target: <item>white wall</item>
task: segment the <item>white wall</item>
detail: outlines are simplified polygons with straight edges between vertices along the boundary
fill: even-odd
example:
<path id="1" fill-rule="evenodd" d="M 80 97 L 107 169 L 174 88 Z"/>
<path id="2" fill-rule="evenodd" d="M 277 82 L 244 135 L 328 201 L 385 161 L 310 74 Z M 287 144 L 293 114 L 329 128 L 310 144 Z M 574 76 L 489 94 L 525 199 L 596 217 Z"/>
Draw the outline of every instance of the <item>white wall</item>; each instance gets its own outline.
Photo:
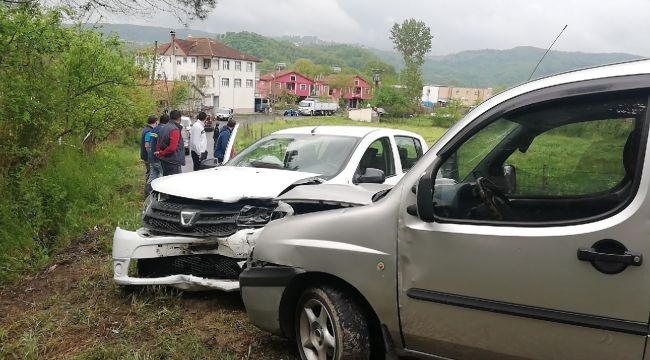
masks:
<path id="1" fill-rule="evenodd" d="M 352 120 L 356 121 L 371 122 L 378 122 L 379 120 L 378 116 L 374 112 L 371 107 L 362 109 L 350 110 L 348 113 L 348 117 Z"/>
<path id="2" fill-rule="evenodd" d="M 438 101 L 439 87 L 437 86 L 424 86 L 423 88 L 421 101 L 425 102 L 427 101 L 431 102 L 435 105 Z"/>

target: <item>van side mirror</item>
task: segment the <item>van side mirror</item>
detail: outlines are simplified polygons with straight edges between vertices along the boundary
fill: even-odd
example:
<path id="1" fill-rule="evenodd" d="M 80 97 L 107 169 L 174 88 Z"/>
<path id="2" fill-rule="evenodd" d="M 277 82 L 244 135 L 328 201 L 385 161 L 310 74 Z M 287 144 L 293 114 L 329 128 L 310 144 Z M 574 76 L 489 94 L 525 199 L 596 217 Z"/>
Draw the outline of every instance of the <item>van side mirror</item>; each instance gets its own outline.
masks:
<path id="1" fill-rule="evenodd" d="M 434 184 L 433 169 L 429 169 L 419 179 L 416 191 L 417 207 L 417 215 L 422 220 L 426 222 L 433 222 L 435 218 L 434 215 L 434 209 L 433 198 Z"/>
<path id="2" fill-rule="evenodd" d="M 516 185 L 516 168 L 512 165 L 504 165 L 502 169 L 503 176 L 505 188 L 505 193 L 509 195 L 515 193 L 517 188 Z"/>
<path id="3" fill-rule="evenodd" d="M 384 183 L 385 179 L 385 175 L 383 171 L 375 168 L 366 168 L 364 174 L 360 175 L 356 175 L 354 181 L 352 181 L 356 184 L 361 183 L 380 183 L 378 184 Z"/>

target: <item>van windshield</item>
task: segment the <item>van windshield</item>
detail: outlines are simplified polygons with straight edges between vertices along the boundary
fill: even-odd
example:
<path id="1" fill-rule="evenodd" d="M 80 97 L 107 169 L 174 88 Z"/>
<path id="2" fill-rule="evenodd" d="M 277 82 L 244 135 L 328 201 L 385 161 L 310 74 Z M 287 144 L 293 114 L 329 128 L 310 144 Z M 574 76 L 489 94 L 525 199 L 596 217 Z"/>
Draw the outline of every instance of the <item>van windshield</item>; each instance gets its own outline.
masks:
<path id="1" fill-rule="evenodd" d="M 317 136 L 304 134 L 274 136 L 265 138 L 252 145 L 227 163 L 227 166 L 248 167 L 266 168 L 315 173 L 326 179 L 333 178 L 342 170 L 356 147 L 359 138 L 344 136 L 322 135 Z"/>
<path id="2" fill-rule="evenodd" d="M 304 107 L 310 107 L 312 102 L 305 101 L 301 101 L 299 104 L 299 106 Z"/>

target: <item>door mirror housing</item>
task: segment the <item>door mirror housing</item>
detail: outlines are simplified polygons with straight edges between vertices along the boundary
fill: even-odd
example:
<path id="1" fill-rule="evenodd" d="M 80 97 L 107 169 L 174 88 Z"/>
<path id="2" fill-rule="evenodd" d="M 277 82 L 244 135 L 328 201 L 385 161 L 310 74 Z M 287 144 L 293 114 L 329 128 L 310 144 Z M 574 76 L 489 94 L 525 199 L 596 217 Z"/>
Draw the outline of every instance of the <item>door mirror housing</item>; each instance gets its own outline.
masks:
<path id="1" fill-rule="evenodd" d="M 429 169 L 421 176 L 418 182 L 416 191 L 417 207 L 417 215 L 422 220 L 426 222 L 433 222 L 435 217 L 434 210 L 433 196 L 434 184 L 433 170 Z"/>
<path id="2" fill-rule="evenodd" d="M 505 194 L 514 194 L 517 188 L 516 185 L 516 168 L 512 165 L 504 165 L 502 169 L 503 176 L 505 189 Z"/>
<path id="3" fill-rule="evenodd" d="M 380 183 L 378 184 L 384 183 L 385 179 L 385 175 L 383 171 L 375 168 L 366 168 L 364 174 L 359 175 L 355 175 L 354 184 L 365 183 Z"/>

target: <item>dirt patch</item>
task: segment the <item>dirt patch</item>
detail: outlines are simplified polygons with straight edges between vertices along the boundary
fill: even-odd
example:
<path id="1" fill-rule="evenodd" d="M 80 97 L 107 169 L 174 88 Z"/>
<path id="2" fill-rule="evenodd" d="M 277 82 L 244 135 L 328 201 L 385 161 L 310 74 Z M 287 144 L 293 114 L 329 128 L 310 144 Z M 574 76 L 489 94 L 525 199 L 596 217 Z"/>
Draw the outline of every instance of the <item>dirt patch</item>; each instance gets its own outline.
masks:
<path id="1" fill-rule="evenodd" d="M 153 287 L 126 291 L 112 283 L 111 260 L 105 249 L 109 240 L 101 230 L 93 229 L 66 250 L 56 255 L 53 264 L 40 274 L 22 279 L 17 285 L 0 289 L 0 358 L 34 358 L 62 359 L 71 357 L 88 358 L 177 358 L 252 359 L 292 359 L 297 357 L 293 344 L 258 330 L 248 320 L 239 293 L 206 292 L 202 293 L 183 293 L 170 288 Z"/>

